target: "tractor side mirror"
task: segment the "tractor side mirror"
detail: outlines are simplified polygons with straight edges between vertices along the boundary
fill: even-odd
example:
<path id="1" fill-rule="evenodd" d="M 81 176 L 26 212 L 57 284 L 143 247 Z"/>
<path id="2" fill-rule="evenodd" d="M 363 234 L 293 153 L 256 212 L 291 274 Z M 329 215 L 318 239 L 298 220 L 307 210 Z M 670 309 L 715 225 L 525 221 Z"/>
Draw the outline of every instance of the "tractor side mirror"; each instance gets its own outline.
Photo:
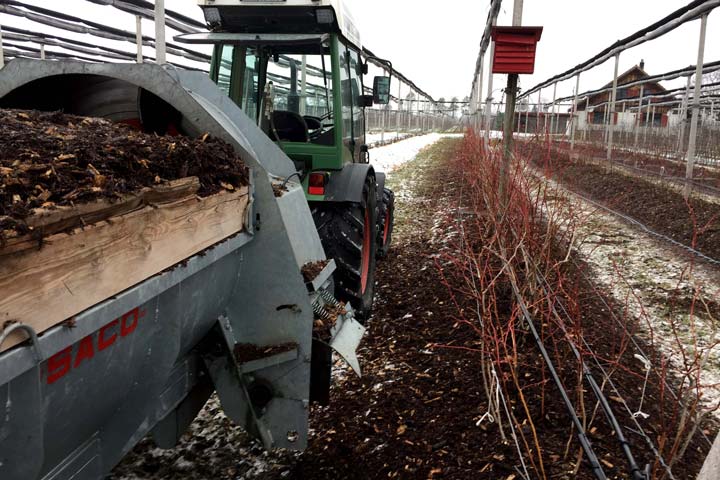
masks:
<path id="1" fill-rule="evenodd" d="M 387 105 L 390 101 L 390 95 L 391 77 L 378 76 L 374 78 L 373 91 L 373 99 L 375 104 L 383 105 Z"/>

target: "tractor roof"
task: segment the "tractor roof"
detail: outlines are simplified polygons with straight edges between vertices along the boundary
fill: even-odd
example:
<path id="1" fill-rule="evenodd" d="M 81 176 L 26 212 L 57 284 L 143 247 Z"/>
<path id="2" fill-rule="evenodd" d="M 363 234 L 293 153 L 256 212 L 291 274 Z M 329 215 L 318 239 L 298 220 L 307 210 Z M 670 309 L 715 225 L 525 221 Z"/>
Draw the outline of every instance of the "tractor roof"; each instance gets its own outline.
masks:
<path id="1" fill-rule="evenodd" d="M 349 0 L 198 0 L 199 5 L 204 11 L 206 19 L 212 28 L 219 31 L 238 33 L 267 33 L 280 34 L 339 33 L 359 48 L 362 47 L 358 28 L 348 6 Z"/>

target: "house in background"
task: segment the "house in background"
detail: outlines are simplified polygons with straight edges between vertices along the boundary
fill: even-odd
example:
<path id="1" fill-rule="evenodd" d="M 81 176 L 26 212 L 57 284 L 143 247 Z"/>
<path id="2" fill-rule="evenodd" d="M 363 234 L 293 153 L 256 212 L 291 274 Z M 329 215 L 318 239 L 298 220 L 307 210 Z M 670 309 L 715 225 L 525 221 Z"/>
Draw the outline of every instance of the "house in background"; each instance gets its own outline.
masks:
<path id="1" fill-rule="evenodd" d="M 577 106 L 578 116 L 578 127 L 581 129 L 595 125 L 606 125 L 606 113 L 609 109 L 612 91 L 607 91 L 579 101 Z M 631 128 L 635 125 L 637 116 L 637 107 L 640 100 L 641 85 L 625 88 L 618 88 L 616 98 L 618 102 L 615 109 L 614 122 L 617 125 Z M 666 102 L 677 98 L 671 94 L 665 97 L 659 97 L 643 100 L 643 110 L 638 123 L 643 126 L 663 127 L 668 126 L 669 115 L 674 106 L 664 105 L 655 107 L 654 115 L 647 116 L 647 106 Z M 618 77 L 618 85 L 624 84 L 651 77 L 646 71 L 644 61 L 641 61 L 639 65 L 635 65 Z M 643 84 L 643 97 L 662 94 L 668 91 L 658 82 L 651 82 Z M 612 88 L 612 81 L 602 88 Z M 622 102 L 631 98 L 633 102 Z"/>

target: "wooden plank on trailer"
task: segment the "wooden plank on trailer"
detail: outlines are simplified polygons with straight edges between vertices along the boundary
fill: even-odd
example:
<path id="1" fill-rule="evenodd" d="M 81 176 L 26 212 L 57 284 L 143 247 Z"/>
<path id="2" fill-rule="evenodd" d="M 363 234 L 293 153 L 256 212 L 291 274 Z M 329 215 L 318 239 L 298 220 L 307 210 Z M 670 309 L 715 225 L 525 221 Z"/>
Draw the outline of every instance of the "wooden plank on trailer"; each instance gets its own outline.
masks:
<path id="1" fill-rule="evenodd" d="M 193 194 L 165 203 L 146 206 L 67 233 L 59 233 L 45 238 L 39 248 L 36 240 L 33 249 L 0 256 L 0 329 L 5 322 L 17 321 L 29 325 L 40 333 L 125 290 L 171 267 L 221 241 L 244 230 L 247 206 L 249 202 L 248 187 L 241 187 L 232 192 L 224 192 L 205 198 L 200 198 Z M 1 352 L 24 340 L 24 334 L 19 333 L 16 338 L 10 337 L 0 348 Z"/>

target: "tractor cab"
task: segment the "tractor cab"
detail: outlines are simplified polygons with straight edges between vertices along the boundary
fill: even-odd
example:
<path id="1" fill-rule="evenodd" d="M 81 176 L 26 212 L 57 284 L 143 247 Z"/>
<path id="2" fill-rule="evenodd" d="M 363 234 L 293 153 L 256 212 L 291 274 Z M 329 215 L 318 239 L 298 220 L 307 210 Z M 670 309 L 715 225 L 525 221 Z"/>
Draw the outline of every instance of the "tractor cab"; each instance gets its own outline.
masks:
<path id="1" fill-rule="evenodd" d="M 386 255 L 391 241 L 394 201 L 393 193 L 384 187 L 385 175 L 372 167 L 365 139 L 365 108 L 376 104 L 388 104 L 390 97 L 390 77 L 381 76 L 374 78 L 372 94 L 366 94 L 363 77 L 369 70 L 364 60 L 359 33 L 346 4 L 338 0 L 199 0 L 210 32 L 179 36 L 177 41 L 215 45 L 210 74 L 212 79 L 293 161 L 310 207 L 327 256 L 336 261 L 335 292 L 337 298 L 351 303 L 361 318 L 369 317 L 373 302 L 375 259 Z M 391 63 L 375 58 L 374 63 L 385 64 L 391 72 Z"/>
<path id="2" fill-rule="evenodd" d="M 319 170 L 341 170 L 346 163 L 367 163 L 367 149 L 365 145 L 365 107 L 389 101 L 389 77 L 377 77 L 373 95 L 366 95 L 363 79 L 368 67 L 362 60 L 359 32 L 345 4 L 337 0 L 292 0 L 269 2 L 226 0 L 200 0 L 211 33 L 183 35 L 182 41 L 193 43 L 213 43 L 214 51 L 210 74 L 213 81 L 287 153 L 301 173 Z M 323 200 L 324 193 L 307 187 L 308 200 Z"/>

